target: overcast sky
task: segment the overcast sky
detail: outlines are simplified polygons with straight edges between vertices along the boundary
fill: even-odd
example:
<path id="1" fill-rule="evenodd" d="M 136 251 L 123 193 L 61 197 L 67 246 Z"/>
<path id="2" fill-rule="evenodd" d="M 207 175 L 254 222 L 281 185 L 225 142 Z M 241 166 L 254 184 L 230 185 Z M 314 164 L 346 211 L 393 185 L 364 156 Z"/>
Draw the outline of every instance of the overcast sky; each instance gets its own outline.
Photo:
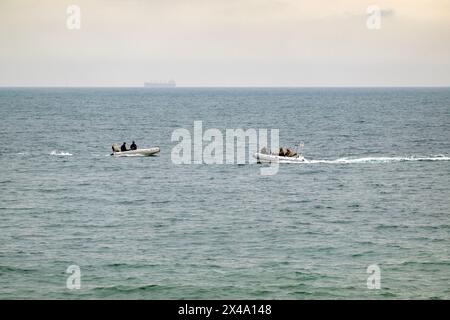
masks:
<path id="1" fill-rule="evenodd" d="M 0 86 L 142 86 L 144 81 L 166 81 L 174 78 L 179 86 L 450 86 L 450 0 L 228 0 L 0 0 Z M 81 30 L 68 30 L 66 23 L 68 16 L 66 10 L 69 5 L 78 5 L 81 10 Z M 382 8 L 381 30 L 367 29 L 367 9 L 371 4 Z"/>

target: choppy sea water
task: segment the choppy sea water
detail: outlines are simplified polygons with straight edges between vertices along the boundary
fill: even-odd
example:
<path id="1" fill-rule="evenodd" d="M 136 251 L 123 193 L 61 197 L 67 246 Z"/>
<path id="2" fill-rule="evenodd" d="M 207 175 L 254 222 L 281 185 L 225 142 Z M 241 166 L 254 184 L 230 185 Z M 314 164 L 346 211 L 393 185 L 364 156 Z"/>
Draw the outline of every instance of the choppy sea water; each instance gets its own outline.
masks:
<path id="1" fill-rule="evenodd" d="M 193 299 L 204 298 L 309 299 L 450 298 L 450 89 L 192 89 L 182 88 L 162 90 L 130 89 L 11 89 L 0 89 L 0 135 L 3 146 L 0 151 L 0 298 L 91 299 L 114 298 L 123 299 Z M 283 164 L 275 176 L 261 176 L 259 164 L 237 165 L 174 165 L 171 160 L 171 133 L 178 128 L 192 129 L 195 120 L 201 120 L 206 128 L 279 128 L 281 145 L 293 145 L 302 140 L 307 161 L 303 164 Z M 116 158 L 109 156 L 111 144 L 135 140 L 140 147 L 161 146 L 159 157 Z M 81 270 L 81 290 L 68 290 L 66 268 L 77 264 Z M 380 290 L 368 290 L 366 267 L 377 264 L 381 269 Z"/>

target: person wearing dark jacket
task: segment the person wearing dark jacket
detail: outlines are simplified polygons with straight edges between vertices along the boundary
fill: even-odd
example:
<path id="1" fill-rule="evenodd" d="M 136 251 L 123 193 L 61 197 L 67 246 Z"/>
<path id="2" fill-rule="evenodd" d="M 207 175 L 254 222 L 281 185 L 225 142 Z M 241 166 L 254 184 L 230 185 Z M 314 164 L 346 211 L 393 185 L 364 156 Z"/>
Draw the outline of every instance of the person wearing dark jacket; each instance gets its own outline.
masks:
<path id="1" fill-rule="evenodd" d="M 124 142 L 121 147 L 121 152 L 128 151 L 126 146 L 126 142 Z"/>
<path id="2" fill-rule="evenodd" d="M 136 146 L 135 141 L 133 141 L 130 147 L 130 150 L 137 150 L 137 144 Z"/>

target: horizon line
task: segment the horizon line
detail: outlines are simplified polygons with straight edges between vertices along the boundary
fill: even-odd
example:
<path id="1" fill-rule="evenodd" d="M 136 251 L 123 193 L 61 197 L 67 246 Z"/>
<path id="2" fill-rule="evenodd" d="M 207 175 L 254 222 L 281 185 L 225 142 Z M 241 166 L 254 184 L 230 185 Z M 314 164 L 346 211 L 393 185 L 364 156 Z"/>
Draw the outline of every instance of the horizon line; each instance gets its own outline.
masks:
<path id="1" fill-rule="evenodd" d="M 74 89 L 78 88 L 82 89 L 87 88 L 121 89 L 135 89 L 156 90 L 162 90 L 189 89 L 202 88 L 206 89 L 211 88 L 211 89 L 218 88 L 233 88 L 237 89 L 241 88 L 243 89 L 247 88 L 249 89 L 253 88 L 258 89 L 258 88 L 277 89 L 275 88 L 284 89 L 290 89 L 288 88 L 297 89 L 332 88 L 340 89 L 339 88 L 413 88 L 450 88 L 450 85 L 392 85 L 394 86 L 386 85 L 375 85 L 371 86 L 367 85 L 357 86 L 352 85 L 322 86 L 282 86 L 278 85 L 266 86 L 225 86 L 227 85 L 219 86 L 209 86 L 205 85 L 195 86 L 186 86 L 166 87 L 159 87 L 129 86 L 105 86 L 101 85 L 87 86 L 79 85 L 81 86 L 58 86 L 48 85 L 39 86 L 41 85 L 33 86 L 35 85 L 16 86 L 0 85 L 0 89 L 13 89 L 17 88 L 19 89 L 24 88 L 34 89 L 56 88 L 54 89 L 74 88 Z"/>

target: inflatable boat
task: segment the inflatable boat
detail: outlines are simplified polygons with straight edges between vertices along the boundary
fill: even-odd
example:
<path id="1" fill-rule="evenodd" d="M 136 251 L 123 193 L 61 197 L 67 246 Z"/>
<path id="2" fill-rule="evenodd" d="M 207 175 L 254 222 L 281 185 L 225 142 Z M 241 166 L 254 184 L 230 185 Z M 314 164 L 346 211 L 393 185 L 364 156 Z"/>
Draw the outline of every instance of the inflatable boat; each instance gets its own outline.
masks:
<path id="1" fill-rule="evenodd" d="M 270 154 L 260 153 L 256 153 L 253 155 L 255 159 L 256 158 L 258 163 L 277 163 L 275 162 L 282 163 L 301 163 L 305 161 L 305 159 L 302 155 L 298 155 L 291 157 L 282 156 Z"/>
<path id="2" fill-rule="evenodd" d="M 118 157 L 137 156 L 150 156 L 155 155 L 160 152 L 160 148 L 158 147 L 151 147 L 153 148 L 142 149 L 123 151 L 116 151 L 111 154 L 112 155 Z"/>

